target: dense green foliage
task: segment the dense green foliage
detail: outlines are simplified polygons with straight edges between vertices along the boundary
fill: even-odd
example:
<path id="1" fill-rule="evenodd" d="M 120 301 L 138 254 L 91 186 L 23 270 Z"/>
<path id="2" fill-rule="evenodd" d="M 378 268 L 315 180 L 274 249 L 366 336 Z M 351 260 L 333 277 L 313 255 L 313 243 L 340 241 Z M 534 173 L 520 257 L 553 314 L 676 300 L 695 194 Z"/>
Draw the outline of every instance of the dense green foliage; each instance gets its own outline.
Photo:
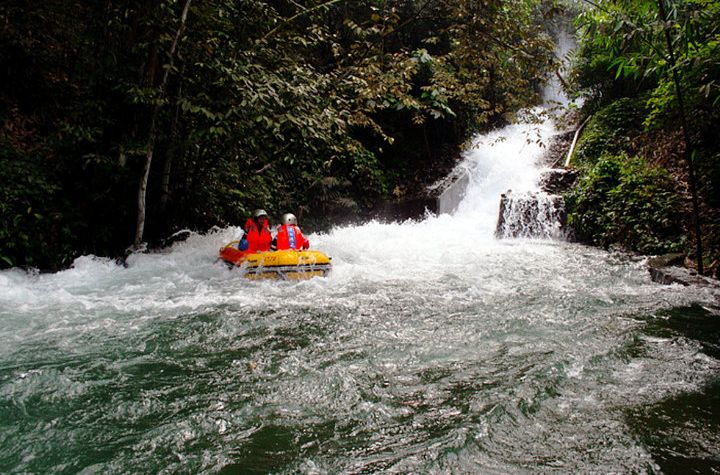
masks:
<path id="1" fill-rule="evenodd" d="M 4 184 L 0 190 L 0 242 L 4 243 L 5 253 L 11 255 L 24 255 L 29 256 L 29 264 L 33 263 L 33 258 L 46 259 L 50 249 L 32 249 L 39 240 L 37 236 L 44 236 L 52 226 L 52 219 L 39 213 L 39 209 L 47 209 L 46 204 L 40 201 L 44 198 L 51 201 L 56 199 L 57 187 L 48 182 L 46 174 L 34 163 L 16 156 L 7 156 L 12 149 L 6 146 L 0 149 L 3 154 L 0 158 L 0 182 Z M 6 266 L 14 263 L 5 255 L 0 256 Z"/>
<path id="2" fill-rule="evenodd" d="M 661 17 L 657 0 L 615 0 L 597 3 L 595 8 L 587 9 L 579 17 L 581 44 L 576 71 L 576 84 L 594 99 L 590 108 L 601 106 L 618 98 L 650 93 L 649 105 L 653 108 L 646 125 L 659 125 L 677 119 L 677 105 L 673 101 L 675 93 L 671 85 L 673 70 L 682 71 L 682 88 L 688 101 L 686 106 L 691 110 L 715 116 L 720 96 L 718 42 L 720 38 L 720 3 L 716 0 L 663 0 L 669 19 L 665 22 Z M 675 68 L 672 67 L 671 54 L 666 44 L 665 33 L 670 33 Z M 707 117 L 692 115 L 693 120 L 700 125 Z"/>
<path id="3" fill-rule="evenodd" d="M 553 3 L 540 1 L 395 0 L 327 1 L 254 0 L 86 2 L 63 0 L 54 2 L 17 2 L 0 4 L 0 159 L 3 167 L 0 253 L 3 265 L 59 266 L 81 253 L 116 255 L 133 242 L 138 210 L 138 189 L 146 162 L 150 166 L 144 239 L 151 241 L 182 227 L 201 229 L 217 224 L 242 223 L 250 210 L 261 205 L 274 215 L 293 210 L 305 224 L 363 215 L 385 198 L 401 196 L 446 168 L 468 135 L 499 120 L 503 114 L 535 101 L 553 48 L 544 26 Z"/>
<path id="4" fill-rule="evenodd" d="M 671 171 L 673 181 L 658 177 L 657 187 L 662 187 L 668 196 L 679 192 L 685 201 L 683 217 L 678 221 L 692 241 L 696 239 L 692 221 L 690 199 L 685 190 L 694 186 L 688 175 L 690 159 L 696 172 L 700 214 L 703 225 L 702 239 L 708 262 L 720 256 L 718 198 L 720 190 L 720 137 L 717 133 L 720 121 L 720 2 L 716 0 L 614 0 L 594 3 L 579 16 L 580 47 L 574 72 L 574 85 L 589 98 L 584 107 L 586 114 L 594 114 L 576 154 L 577 163 L 589 173 L 578 194 L 586 197 L 575 201 L 579 205 L 592 201 L 588 196 L 605 195 L 610 191 L 601 177 L 608 173 L 609 163 L 614 163 L 627 173 L 634 173 L 640 181 L 637 186 L 646 191 L 637 194 L 630 186 L 612 189 L 614 194 L 625 190 L 628 209 L 638 209 L 631 201 L 643 197 L 658 210 L 673 208 L 658 188 L 651 193 L 641 185 L 643 177 L 654 176 L 656 165 Z M 619 239 L 638 250 L 649 253 L 658 233 L 665 229 L 661 221 L 641 239 L 628 235 L 627 229 L 639 229 L 631 213 L 616 213 L 603 221 L 589 209 L 577 208 L 571 220 L 580 225 L 579 234 L 592 241 L 607 243 L 610 238 Z M 639 159 L 621 159 L 623 153 L 641 158 L 645 164 L 644 172 Z M 669 233 L 669 242 L 679 242 Z M 587 219 L 580 215 L 585 212 L 592 214 Z M 675 245 L 658 246 L 656 251 Z"/>
<path id="5" fill-rule="evenodd" d="M 605 155 L 587 171 L 579 183 L 567 197 L 568 204 L 575 211 L 569 217 L 569 223 L 581 239 L 603 246 L 620 243 L 645 254 L 655 254 L 681 250 L 684 241 L 682 230 L 677 224 L 681 217 L 681 208 L 678 195 L 673 190 L 673 180 L 667 171 L 658 167 L 648 167 L 642 159 L 623 156 Z"/>
<path id="6" fill-rule="evenodd" d="M 630 148 L 632 140 L 642 129 L 641 124 L 645 116 L 643 102 L 636 99 L 626 98 L 620 98 L 602 109 L 595 113 L 591 120 L 587 125 L 578 143 L 577 150 L 573 158 L 575 164 L 579 166 L 591 166 L 604 154 L 617 154 Z"/>

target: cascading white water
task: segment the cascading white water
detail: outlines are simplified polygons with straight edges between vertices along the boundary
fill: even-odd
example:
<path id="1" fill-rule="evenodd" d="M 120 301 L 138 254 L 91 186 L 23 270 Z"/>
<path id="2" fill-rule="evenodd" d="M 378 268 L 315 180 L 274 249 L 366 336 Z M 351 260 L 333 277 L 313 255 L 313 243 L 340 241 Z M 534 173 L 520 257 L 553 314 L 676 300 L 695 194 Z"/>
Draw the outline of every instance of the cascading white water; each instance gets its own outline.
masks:
<path id="1" fill-rule="evenodd" d="M 498 216 L 497 210 L 501 194 L 512 191 L 513 197 L 501 211 L 504 215 L 500 219 L 509 232 L 502 228 L 497 230 L 500 237 L 524 237 L 561 238 L 560 222 L 562 217 L 562 201 L 549 196 L 539 189 L 538 179 L 544 167 L 538 161 L 546 151 L 553 135 L 558 134 L 554 121 L 572 102 L 564 92 L 558 76 L 553 74 L 542 92 L 543 105 L 521 116 L 517 123 L 475 138 L 462 161 L 450 175 L 458 179 L 440 196 L 438 206 L 439 212 L 453 214 L 458 217 L 476 220 L 494 231 Z M 575 45 L 574 39 L 565 31 L 559 31 L 557 39 L 557 58 L 562 65 Z M 557 74 L 563 74 L 565 68 L 561 67 Z"/>
<path id="2" fill-rule="evenodd" d="M 489 236 L 493 235 L 498 217 L 498 210 L 501 194 L 509 190 L 517 193 L 532 192 L 539 192 L 538 178 L 542 168 L 538 161 L 545 151 L 551 138 L 557 132 L 550 116 L 545 116 L 545 120 L 540 123 L 529 121 L 511 125 L 476 138 L 458 166 L 462 173 L 468 177 L 468 184 L 462 199 L 453 215 L 460 220 L 472 220 L 481 225 Z M 532 117 L 542 116 L 544 109 L 532 110 Z"/>
<path id="3" fill-rule="evenodd" d="M 568 56 L 577 46 L 574 37 L 569 34 L 565 29 L 559 29 L 556 33 L 556 48 L 555 55 L 561 66 L 555 75 L 551 76 L 546 86 L 543 91 L 543 102 L 546 107 L 558 107 L 567 108 L 572 102 L 564 91 L 561 83 L 557 75 L 565 75 L 567 72 Z"/>
<path id="4" fill-rule="evenodd" d="M 507 193 L 502 196 L 496 236 L 501 238 L 516 237 L 554 239 L 561 239 L 565 237 L 565 232 L 563 225 L 565 211 L 563 197 L 534 192 L 520 193 Z"/>
<path id="5" fill-rule="evenodd" d="M 711 347 L 679 332 L 672 323 L 688 313 L 711 322 L 717 296 L 711 290 L 652 284 L 642 262 L 563 241 L 494 238 L 499 196 L 509 188 L 518 193 L 537 190 L 538 158 L 554 127 L 548 122 L 539 125 L 517 124 L 478 138 L 461 165 L 470 179 L 456 212 L 403 223 L 367 223 L 309 235 L 313 247 L 333 255 L 332 275 L 303 282 L 250 282 L 214 260 L 220 246 L 238 236 L 239 228 L 221 229 L 192 237 L 160 253 L 133 255 L 126 269 L 105 258 L 81 257 L 70 270 L 52 274 L 0 271 L 0 472 L 23 473 L 243 472 L 306 473 L 389 472 L 395 473 L 640 472 L 669 470 L 662 444 L 642 435 L 677 441 L 669 449 L 675 462 L 691 446 L 687 459 L 702 471 L 703 453 L 714 454 L 720 430 L 706 424 L 679 424 L 662 433 L 658 423 L 677 416 L 664 407 L 703 408 L 671 401 L 716 381 L 720 363 Z"/>

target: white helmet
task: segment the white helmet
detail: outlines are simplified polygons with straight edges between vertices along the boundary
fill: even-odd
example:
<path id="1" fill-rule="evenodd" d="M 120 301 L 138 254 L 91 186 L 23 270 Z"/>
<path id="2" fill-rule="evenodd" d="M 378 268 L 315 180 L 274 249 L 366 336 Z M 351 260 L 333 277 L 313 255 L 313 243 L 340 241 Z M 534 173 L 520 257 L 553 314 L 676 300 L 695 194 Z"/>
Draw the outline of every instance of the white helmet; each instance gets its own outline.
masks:
<path id="1" fill-rule="evenodd" d="M 253 217 L 254 219 L 258 219 L 262 216 L 265 216 L 267 219 L 268 215 L 267 212 L 263 209 L 256 209 L 253 213 Z"/>
<path id="2" fill-rule="evenodd" d="M 288 213 L 282 215 L 281 220 L 281 224 L 288 224 L 297 225 L 297 219 L 294 214 Z"/>

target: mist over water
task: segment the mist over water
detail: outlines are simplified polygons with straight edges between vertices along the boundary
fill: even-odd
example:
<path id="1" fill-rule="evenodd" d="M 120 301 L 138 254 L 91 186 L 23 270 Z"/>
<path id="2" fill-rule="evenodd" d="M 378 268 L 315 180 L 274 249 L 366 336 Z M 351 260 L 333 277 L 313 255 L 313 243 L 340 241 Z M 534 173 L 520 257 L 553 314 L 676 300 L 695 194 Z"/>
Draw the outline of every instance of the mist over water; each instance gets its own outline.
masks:
<path id="1" fill-rule="evenodd" d="M 461 164 L 470 176 L 469 186 L 456 212 L 402 223 L 367 223 L 309 235 L 313 247 L 334 257 L 331 276 L 303 282 L 252 282 L 214 260 L 220 247 L 239 235 L 240 228 L 221 229 L 187 239 L 162 252 L 131 256 L 126 269 L 107 259 L 83 256 L 68 270 L 54 274 L 36 274 L 15 270 L 0 272 L 0 472 L 75 473 L 253 473 L 328 473 L 387 472 L 406 473 L 649 472 L 666 470 L 669 451 L 709 468 L 715 463 L 720 433 L 717 421 L 692 426 L 693 446 L 685 448 L 680 429 L 671 432 L 678 442 L 666 448 L 645 435 L 658 423 L 650 408 L 718 384 L 718 348 L 671 325 L 688 314 L 708 324 L 701 334 L 717 331 L 718 296 L 706 289 L 653 284 L 641 260 L 557 240 L 494 239 L 500 192 L 536 190 L 537 160 L 554 129 L 548 121 L 539 125 L 517 124 L 477 139 Z M 700 413 L 706 399 L 691 402 Z"/>

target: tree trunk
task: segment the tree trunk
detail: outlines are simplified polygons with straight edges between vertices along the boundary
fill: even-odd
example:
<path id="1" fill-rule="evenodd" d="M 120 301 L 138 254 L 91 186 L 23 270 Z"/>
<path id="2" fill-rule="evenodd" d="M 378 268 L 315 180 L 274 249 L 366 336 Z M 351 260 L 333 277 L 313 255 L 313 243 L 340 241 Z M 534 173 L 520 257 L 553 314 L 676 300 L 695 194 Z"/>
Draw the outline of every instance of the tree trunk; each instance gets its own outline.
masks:
<path id="1" fill-rule="evenodd" d="M 160 85 L 157 99 L 153 109 L 148 138 L 146 157 L 138 192 L 138 211 L 137 224 L 135 238 L 133 247 L 138 250 L 142 245 L 146 216 L 146 193 L 156 140 L 156 124 L 161 102 L 164 97 L 165 89 L 167 84 L 169 73 L 174 64 L 175 52 L 184 29 L 191 0 L 186 0 L 182 13 L 179 26 L 169 53 L 170 62 L 164 73 L 162 81 Z"/>
<path id="2" fill-rule="evenodd" d="M 684 104 L 684 100 L 680 84 L 679 75 L 676 65 L 676 61 L 669 29 L 665 23 L 669 21 L 665 7 L 664 0 L 657 0 L 657 4 L 664 24 L 663 28 L 669 56 L 669 64 L 672 74 L 678 104 L 685 147 L 684 156 L 687 163 L 689 185 L 691 193 L 695 237 L 696 239 L 696 262 L 698 274 L 702 275 L 704 271 L 703 261 L 702 240 L 699 205 L 695 168 L 693 161 L 693 149 L 687 123 Z"/>
<path id="3" fill-rule="evenodd" d="M 173 153 L 169 152 L 164 160 L 161 180 L 160 211 L 163 214 L 166 210 L 169 197 L 170 193 L 170 177 L 172 170 Z"/>
<path id="4" fill-rule="evenodd" d="M 170 192 L 170 178 L 172 170 L 172 166 L 177 147 L 171 147 L 165 157 L 163 165 L 163 169 L 161 182 L 160 205 L 160 212 L 164 214 L 166 210 Z M 177 132 L 180 110 L 179 105 L 176 105 L 174 114 L 170 130 L 170 139 L 174 142 L 178 136 Z M 182 97 L 182 84 L 181 82 L 177 93 L 178 97 Z M 184 66 L 180 73 L 181 79 L 184 74 Z"/>

